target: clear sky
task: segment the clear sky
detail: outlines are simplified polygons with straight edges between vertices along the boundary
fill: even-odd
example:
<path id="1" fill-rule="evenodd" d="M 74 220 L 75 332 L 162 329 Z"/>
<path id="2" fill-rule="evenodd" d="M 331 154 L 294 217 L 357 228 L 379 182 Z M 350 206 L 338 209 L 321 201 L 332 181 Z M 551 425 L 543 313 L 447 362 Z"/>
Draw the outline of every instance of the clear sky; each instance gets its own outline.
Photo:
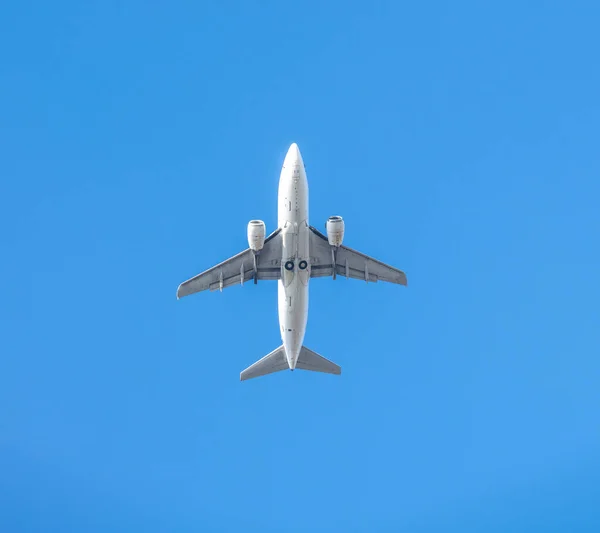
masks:
<path id="1" fill-rule="evenodd" d="M 6 1 L 0 9 L 0 469 L 0 532 L 419 532 L 600 531 L 600 198 L 599 8 L 598 2 L 225 2 Z M 259 217 L 275 230 L 277 185 L 284 155 L 292 141 L 300 145 L 309 180 L 311 223 L 322 230 L 327 216 L 341 214 L 346 222 L 345 244 L 406 270 L 409 288 L 341 279 L 313 280 L 306 345 L 343 366 L 342 377 L 287 371 L 240 384 L 238 372 L 279 345 L 275 282 L 175 299 L 178 283 L 246 248 L 246 222 Z"/>

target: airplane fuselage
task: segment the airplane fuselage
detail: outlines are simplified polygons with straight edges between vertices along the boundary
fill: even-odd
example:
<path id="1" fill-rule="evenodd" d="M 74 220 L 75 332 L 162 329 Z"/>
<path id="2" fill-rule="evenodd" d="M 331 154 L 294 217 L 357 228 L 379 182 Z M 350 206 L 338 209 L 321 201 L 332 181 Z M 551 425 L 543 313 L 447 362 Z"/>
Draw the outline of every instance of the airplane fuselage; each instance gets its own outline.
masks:
<path id="1" fill-rule="evenodd" d="M 310 274 L 309 228 L 308 211 L 308 184 L 304 165 L 298 146 L 294 143 L 289 149 L 284 161 L 280 176 L 278 196 L 278 225 L 282 231 L 282 275 L 278 283 L 278 307 L 281 337 L 290 369 L 294 370 L 304 340 L 308 314 L 308 289 Z"/>

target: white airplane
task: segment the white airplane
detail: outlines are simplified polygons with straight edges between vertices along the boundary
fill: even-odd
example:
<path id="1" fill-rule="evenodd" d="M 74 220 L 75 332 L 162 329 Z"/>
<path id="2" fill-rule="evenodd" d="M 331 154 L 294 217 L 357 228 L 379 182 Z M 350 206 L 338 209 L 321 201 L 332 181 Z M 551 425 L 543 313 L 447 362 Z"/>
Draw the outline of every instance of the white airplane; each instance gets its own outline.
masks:
<path id="1" fill-rule="evenodd" d="M 342 245 L 345 225 L 341 216 L 331 216 L 326 223 L 327 237 L 310 225 L 308 217 L 308 186 L 305 168 L 298 146 L 293 142 L 286 154 L 280 176 L 278 196 L 278 228 L 265 239 L 266 231 L 265 223 L 260 220 L 250 220 L 247 230 L 249 248 L 181 284 L 177 291 L 177 299 L 204 290 L 218 290 L 251 280 L 256 284 L 260 280 L 278 280 L 278 308 L 282 345 L 240 373 L 241 381 L 288 369 L 299 369 L 341 375 L 341 367 L 309 349 L 303 345 L 307 322 L 308 308 L 308 287 L 310 278 L 330 276 L 335 280 L 337 275 L 374 282 L 384 281 L 407 286 L 406 273 Z"/>

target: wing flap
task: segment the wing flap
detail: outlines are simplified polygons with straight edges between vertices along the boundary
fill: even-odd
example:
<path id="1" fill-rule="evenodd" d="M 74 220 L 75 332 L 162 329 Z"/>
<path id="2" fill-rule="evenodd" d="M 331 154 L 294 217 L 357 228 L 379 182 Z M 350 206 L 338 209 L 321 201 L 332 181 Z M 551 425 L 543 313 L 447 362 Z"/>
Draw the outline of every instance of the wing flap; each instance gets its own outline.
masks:
<path id="1" fill-rule="evenodd" d="M 407 285 L 407 279 L 406 274 L 402 271 L 357 251 L 343 246 L 338 249 L 336 256 L 336 273 L 345 277 L 364 280 L 368 282 L 372 282 L 383 281 L 396 284 Z"/>
<path id="2" fill-rule="evenodd" d="M 215 291 L 252 280 L 254 276 L 254 253 L 249 248 L 180 284 L 177 291 L 177 299 L 186 296 L 206 290 Z M 278 280 L 281 275 L 282 239 L 280 234 L 281 230 L 277 229 L 265 241 L 263 248 L 257 257 L 257 280 Z"/>
<path id="3" fill-rule="evenodd" d="M 384 281 L 396 284 L 407 285 L 407 277 L 403 271 L 382 262 L 367 255 L 342 245 L 334 250 L 334 254 L 332 256 L 332 248 L 329 244 L 326 236 L 311 226 L 310 252 L 311 258 L 311 277 L 321 277 L 332 276 L 335 268 L 335 274 L 350 278 L 364 280 L 368 282 Z"/>

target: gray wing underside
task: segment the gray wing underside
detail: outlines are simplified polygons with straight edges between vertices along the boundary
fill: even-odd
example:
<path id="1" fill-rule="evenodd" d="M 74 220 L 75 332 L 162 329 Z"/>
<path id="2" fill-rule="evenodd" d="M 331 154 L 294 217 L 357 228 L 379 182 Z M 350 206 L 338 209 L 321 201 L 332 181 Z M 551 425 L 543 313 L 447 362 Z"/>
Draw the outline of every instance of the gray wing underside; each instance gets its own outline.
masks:
<path id="1" fill-rule="evenodd" d="M 372 282 L 383 281 L 407 286 L 407 278 L 404 272 L 357 251 L 342 245 L 334 250 L 334 256 L 326 236 L 310 225 L 310 243 L 311 277 L 326 277 L 334 274 L 356 279 Z"/>
<path id="2" fill-rule="evenodd" d="M 206 290 L 215 291 L 254 279 L 254 252 L 249 248 L 242 252 L 182 283 L 177 289 L 177 299 L 182 297 Z M 257 269 L 256 276 L 258 280 L 278 280 L 281 276 L 282 242 L 281 235 L 281 229 L 276 229 L 265 241 L 263 248 L 257 256 Z"/>

